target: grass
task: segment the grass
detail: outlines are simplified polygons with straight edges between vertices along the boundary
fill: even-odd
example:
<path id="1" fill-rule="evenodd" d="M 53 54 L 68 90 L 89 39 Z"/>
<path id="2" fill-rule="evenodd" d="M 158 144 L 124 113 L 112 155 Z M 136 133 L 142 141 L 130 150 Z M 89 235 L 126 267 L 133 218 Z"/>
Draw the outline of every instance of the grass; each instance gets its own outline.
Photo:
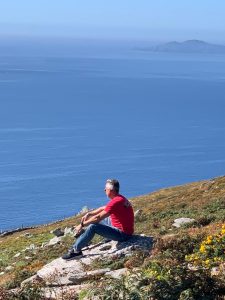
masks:
<path id="1" fill-rule="evenodd" d="M 166 270 L 172 266 L 177 266 L 185 263 L 185 256 L 190 254 L 198 248 L 204 238 L 210 234 L 217 233 L 222 225 L 225 221 L 225 176 L 218 178 L 202 181 L 180 186 L 163 189 L 150 194 L 130 199 L 134 207 L 134 210 L 142 210 L 138 216 L 135 225 L 135 233 L 140 234 L 153 235 L 157 242 L 153 254 L 156 265 L 160 265 L 163 260 L 164 265 L 160 267 L 163 271 L 161 272 L 167 279 Z M 61 244 L 45 248 L 41 248 L 42 244 L 50 240 L 53 236 L 50 231 L 59 227 L 62 228 L 74 226 L 79 222 L 81 216 L 75 216 L 56 223 L 16 233 L 0 238 L 0 272 L 5 272 L 5 274 L 0 276 L 0 286 L 13 287 L 19 286 L 20 282 L 33 274 L 45 264 L 58 257 L 70 246 L 73 240 L 71 237 L 65 238 Z M 90 267 L 93 269 L 100 267 L 110 267 L 114 269 L 125 266 L 130 269 L 140 267 L 147 275 L 155 270 L 151 265 L 152 257 L 140 259 L 141 255 L 134 254 L 131 258 L 118 261 L 109 261 L 105 262 L 101 261 L 97 261 Z M 181 217 L 187 217 L 195 219 L 195 223 L 177 228 L 172 226 L 175 219 Z M 32 244 L 36 245 L 37 249 L 23 251 Z M 6 272 L 5 268 L 12 265 L 13 269 Z M 14 257 L 19 252 L 20 256 Z M 24 235 L 29 232 L 31 235 Z M 184 293 L 194 293 L 189 291 Z"/>

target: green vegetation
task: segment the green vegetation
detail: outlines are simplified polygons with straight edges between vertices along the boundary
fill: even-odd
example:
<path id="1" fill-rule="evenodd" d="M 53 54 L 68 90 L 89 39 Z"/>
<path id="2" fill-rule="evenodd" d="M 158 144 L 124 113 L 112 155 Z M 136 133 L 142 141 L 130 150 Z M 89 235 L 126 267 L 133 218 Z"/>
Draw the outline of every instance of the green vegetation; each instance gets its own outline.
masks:
<path id="1" fill-rule="evenodd" d="M 225 176 L 213 179 L 165 189 L 146 195 L 131 199 L 135 210 L 141 210 L 136 219 L 136 234 L 143 233 L 154 237 L 155 243 L 154 249 L 149 254 L 136 252 L 131 257 L 105 261 L 99 260 L 94 262 L 90 267 L 92 269 L 109 267 L 115 269 L 124 267 L 128 268 L 129 273 L 121 279 L 104 279 L 93 283 L 93 288 L 80 294 L 79 299 L 90 298 L 98 295 L 99 299 L 213 299 L 225 299 L 225 228 L 223 224 L 225 220 Z M 78 223 L 79 215 L 60 222 L 26 231 L 16 233 L 10 236 L 0 238 L 0 273 L 5 272 L 0 277 L 0 295 L 6 293 L 5 288 L 11 288 L 18 287 L 21 281 L 33 274 L 45 264 L 58 257 L 65 251 L 72 242 L 72 237 L 66 237 L 61 244 L 47 247 L 41 247 L 42 244 L 50 240 L 53 236 L 50 231 L 59 227 L 63 228 L 72 226 Z M 172 226 L 174 220 L 181 217 L 195 218 L 195 222 L 176 228 Z M 39 289 L 29 289 L 35 293 Z M 33 249 L 30 245 L 34 245 Z"/>

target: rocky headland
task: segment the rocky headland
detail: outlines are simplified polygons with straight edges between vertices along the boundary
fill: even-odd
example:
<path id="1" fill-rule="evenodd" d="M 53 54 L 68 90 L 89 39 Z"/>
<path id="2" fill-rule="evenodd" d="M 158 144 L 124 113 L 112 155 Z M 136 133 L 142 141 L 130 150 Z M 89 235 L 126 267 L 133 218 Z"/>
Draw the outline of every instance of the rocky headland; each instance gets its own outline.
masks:
<path id="1" fill-rule="evenodd" d="M 73 231 L 73 226 L 78 223 L 82 214 L 77 216 L 39 227 L 20 230 L 0 237 L 0 299 L 165 299 L 224 299 L 225 293 L 225 224 L 225 176 L 213 179 L 165 189 L 156 192 L 131 199 L 135 212 L 135 234 L 132 239 L 122 243 L 111 241 L 104 241 L 98 236 L 84 251 L 84 255 L 81 259 L 69 261 L 62 260 L 61 256 L 68 248 L 74 240 Z"/>

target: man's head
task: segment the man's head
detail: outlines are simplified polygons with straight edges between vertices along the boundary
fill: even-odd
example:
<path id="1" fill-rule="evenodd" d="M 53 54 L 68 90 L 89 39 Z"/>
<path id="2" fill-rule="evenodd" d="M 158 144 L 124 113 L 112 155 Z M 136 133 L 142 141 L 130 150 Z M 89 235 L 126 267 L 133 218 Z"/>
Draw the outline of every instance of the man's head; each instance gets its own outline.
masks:
<path id="1" fill-rule="evenodd" d="M 113 198 L 114 197 L 118 194 L 119 194 L 120 185 L 118 180 L 114 179 L 108 179 L 106 182 L 105 186 L 105 190 L 106 194 L 109 198 Z"/>

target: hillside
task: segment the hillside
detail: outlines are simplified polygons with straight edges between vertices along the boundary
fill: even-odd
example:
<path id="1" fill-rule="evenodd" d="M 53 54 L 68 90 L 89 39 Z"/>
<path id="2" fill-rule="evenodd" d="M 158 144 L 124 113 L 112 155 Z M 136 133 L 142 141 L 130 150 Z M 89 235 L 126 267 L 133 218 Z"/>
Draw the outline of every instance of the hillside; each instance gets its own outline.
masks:
<path id="1" fill-rule="evenodd" d="M 225 46 L 221 45 L 213 44 L 198 40 L 186 40 L 188 41 L 181 42 L 177 42 L 175 41 L 155 46 L 143 49 L 142 50 L 153 52 L 158 52 L 179 53 L 204 53 L 225 54 Z"/>
<path id="2" fill-rule="evenodd" d="M 88 281 L 89 287 L 83 290 L 79 296 L 74 294 L 61 299 L 93 299 L 94 295 L 98 295 L 99 299 L 150 299 L 200 299 L 224 299 L 225 291 L 225 228 L 221 226 L 225 221 L 225 176 L 218 178 L 160 190 L 150 194 L 141 196 L 131 199 L 135 210 L 138 211 L 136 215 L 135 234 L 143 234 L 147 236 L 153 236 L 155 243 L 154 249 L 146 253 L 139 251 L 133 252 L 132 255 L 110 260 L 96 260 L 89 266 L 90 270 L 94 270 L 107 267 L 111 270 L 126 268 L 127 272 L 123 278 L 94 280 Z M 33 275 L 45 265 L 63 254 L 73 240 L 72 235 L 67 235 L 58 243 L 46 246 L 50 239 L 55 236 L 50 232 L 57 228 L 68 228 L 79 222 L 80 216 L 74 217 L 52 224 L 16 233 L 0 238 L 0 283 L 1 287 L 0 292 L 4 297 L 0 299 L 33 299 L 24 296 L 35 292 L 41 296 L 35 299 L 48 299 L 41 295 L 42 288 L 23 287 L 19 291 L 21 295 L 16 298 L 11 298 L 7 290 L 18 288 L 23 280 Z M 194 219 L 194 221 L 177 228 L 173 224 L 174 220 L 182 217 Z M 101 240 L 96 238 L 95 243 Z"/>

